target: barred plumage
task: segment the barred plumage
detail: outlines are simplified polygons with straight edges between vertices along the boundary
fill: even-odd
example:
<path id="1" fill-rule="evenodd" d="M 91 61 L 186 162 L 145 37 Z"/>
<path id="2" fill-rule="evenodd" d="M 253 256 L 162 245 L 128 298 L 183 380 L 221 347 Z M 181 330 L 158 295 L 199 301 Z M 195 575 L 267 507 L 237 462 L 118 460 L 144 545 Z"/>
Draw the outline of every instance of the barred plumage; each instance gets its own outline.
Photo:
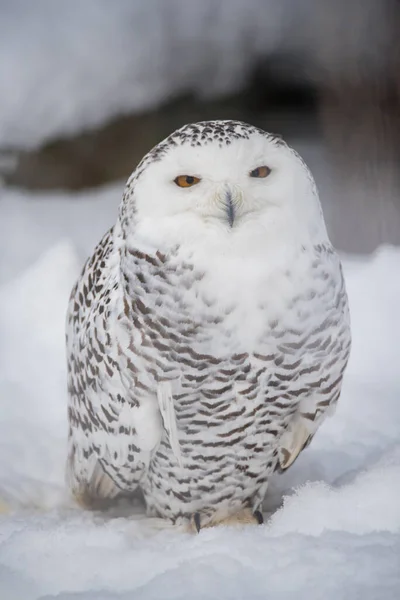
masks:
<path id="1" fill-rule="evenodd" d="M 196 513 L 203 526 L 259 510 L 272 472 L 290 466 L 315 433 L 327 413 L 336 405 L 350 349 L 349 313 L 340 262 L 327 237 L 315 185 L 303 161 L 281 140 L 243 123 L 226 121 L 191 124 L 174 133 L 146 156 L 128 181 L 117 224 L 106 234 L 87 263 L 71 295 L 67 326 L 69 410 L 69 437 L 68 480 L 75 496 L 90 505 L 142 487 L 149 514 L 189 522 Z M 201 182 L 189 190 L 176 187 L 173 179 L 182 174 L 198 178 Z M 265 181 L 252 181 L 248 173 L 265 163 L 272 171 Z"/>

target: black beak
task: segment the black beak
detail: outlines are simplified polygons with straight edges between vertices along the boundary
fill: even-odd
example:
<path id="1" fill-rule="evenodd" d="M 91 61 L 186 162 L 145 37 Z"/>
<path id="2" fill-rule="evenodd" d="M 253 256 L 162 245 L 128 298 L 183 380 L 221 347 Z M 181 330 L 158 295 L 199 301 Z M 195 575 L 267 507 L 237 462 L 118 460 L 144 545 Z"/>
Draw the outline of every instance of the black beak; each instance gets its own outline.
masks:
<path id="1" fill-rule="evenodd" d="M 235 211 L 234 206 L 232 200 L 232 195 L 230 191 L 227 191 L 226 194 L 225 198 L 226 202 L 226 206 L 228 221 L 230 227 L 233 227 L 235 216 Z"/>

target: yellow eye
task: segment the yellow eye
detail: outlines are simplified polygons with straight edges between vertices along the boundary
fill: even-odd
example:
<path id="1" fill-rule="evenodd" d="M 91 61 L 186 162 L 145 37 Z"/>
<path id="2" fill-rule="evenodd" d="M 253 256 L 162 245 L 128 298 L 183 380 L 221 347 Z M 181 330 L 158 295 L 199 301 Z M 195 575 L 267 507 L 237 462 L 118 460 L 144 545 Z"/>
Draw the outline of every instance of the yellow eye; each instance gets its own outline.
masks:
<path id="1" fill-rule="evenodd" d="M 199 183 L 201 179 L 193 176 L 184 175 L 180 175 L 182 176 L 177 176 L 174 180 L 175 183 L 180 187 L 190 187 Z"/>
<path id="2" fill-rule="evenodd" d="M 252 177 L 257 178 L 265 178 L 271 173 L 271 169 L 269 167 L 265 166 L 261 166 L 251 171 L 249 175 Z"/>

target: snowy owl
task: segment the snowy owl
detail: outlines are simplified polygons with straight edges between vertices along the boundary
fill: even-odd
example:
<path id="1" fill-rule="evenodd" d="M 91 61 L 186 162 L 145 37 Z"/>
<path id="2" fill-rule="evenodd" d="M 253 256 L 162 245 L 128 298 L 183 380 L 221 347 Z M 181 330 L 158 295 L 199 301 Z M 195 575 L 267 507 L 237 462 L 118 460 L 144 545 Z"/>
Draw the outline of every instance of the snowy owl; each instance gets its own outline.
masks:
<path id="1" fill-rule="evenodd" d="M 99 507 L 121 494 L 130 494 L 138 487 L 142 490 L 148 514 L 197 529 L 222 523 L 262 522 L 261 507 L 271 473 L 289 468 L 338 401 L 351 343 L 348 304 L 340 261 L 328 238 L 314 180 L 300 156 L 282 140 L 255 127 L 237 121 L 211 121 L 185 125 L 149 151 L 127 182 L 116 225 L 105 235 L 86 264 L 71 294 L 67 320 L 69 446 L 66 478 L 75 498 L 86 507 Z"/>

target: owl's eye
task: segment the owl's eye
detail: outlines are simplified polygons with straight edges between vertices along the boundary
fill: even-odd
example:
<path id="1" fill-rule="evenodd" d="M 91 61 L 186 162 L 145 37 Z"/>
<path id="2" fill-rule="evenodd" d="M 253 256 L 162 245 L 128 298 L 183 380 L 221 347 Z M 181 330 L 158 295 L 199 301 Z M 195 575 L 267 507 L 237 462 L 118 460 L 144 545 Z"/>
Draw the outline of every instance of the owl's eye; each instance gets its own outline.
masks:
<path id="1" fill-rule="evenodd" d="M 175 183 L 180 187 L 190 187 L 199 183 L 201 179 L 194 176 L 184 175 L 180 175 L 182 176 L 177 176 L 174 180 Z"/>
<path id="2" fill-rule="evenodd" d="M 261 166 L 249 172 L 250 177 L 259 178 L 265 178 L 271 173 L 271 169 L 269 167 L 265 166 Z"/>

